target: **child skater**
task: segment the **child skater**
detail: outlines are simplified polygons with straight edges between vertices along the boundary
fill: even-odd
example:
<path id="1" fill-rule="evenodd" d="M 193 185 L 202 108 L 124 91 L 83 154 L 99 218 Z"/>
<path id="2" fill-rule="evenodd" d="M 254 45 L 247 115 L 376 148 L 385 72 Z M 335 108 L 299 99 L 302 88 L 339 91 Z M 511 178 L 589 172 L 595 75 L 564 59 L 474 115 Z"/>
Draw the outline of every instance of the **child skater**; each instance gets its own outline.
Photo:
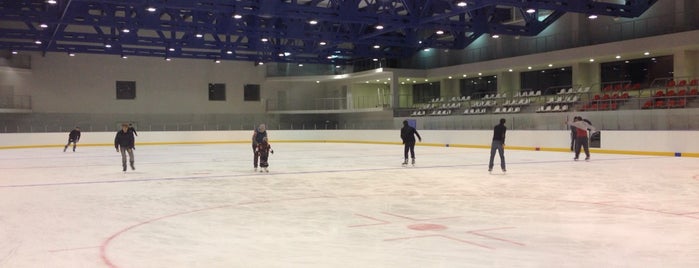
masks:
<path id="1" fill-rule="evenodd" d="M 269 172 L 268 169 L 268 165 L 269 167 L 268 161 L 269 153 L 274 153 L 266 137 L 262 138 L 262 142 L 257 145 L 256 151 L 255 153 L 259 156 L 260 162 L 260 168 L 261 166 L 260 172 Z"/>
<path id="2" fill-rule="evenodd" d="M 75 152 L 76 146 L 81 136 L 81 131 L 80 127 L 74 127 L 76 128 L 69 133 L 69 138 L 68 142 L 65 146 L 63 151 L 65 152 L 71 143 L 73 143 L 73 152 Z"/>

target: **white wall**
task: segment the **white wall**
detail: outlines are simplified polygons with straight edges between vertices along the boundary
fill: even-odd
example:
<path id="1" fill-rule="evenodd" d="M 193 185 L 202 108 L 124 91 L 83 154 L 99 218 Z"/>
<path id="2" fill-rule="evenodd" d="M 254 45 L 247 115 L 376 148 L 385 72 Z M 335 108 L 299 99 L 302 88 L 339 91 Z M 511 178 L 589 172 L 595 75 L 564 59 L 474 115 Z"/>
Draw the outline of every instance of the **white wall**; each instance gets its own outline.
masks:
<path id="1" fill-rule="evenodd" d="M 603 131 L 602 136 L 602 149 L 593 149 L 593 152 L 637 154 L 657 154 L 672 155 L 676 152 L 680 152 L 685 156 L 699 157 L 699 142 L 696 131 Z M 387 143 L 400 144 L 399 130 L 269 130 L 270 142 L 326 141 L 349 142 Z M 140 131 L 136 144 L 203 143 L 213 143 L 250 142 L 251 131 L 234 131 L 148 132 Z M 568 151 L 570 142 L 570 131 L 508 131 L 506 144 L 509 149 L 533 150 L 538 146 L 541 150 Z M 488 147 L 492 137 L 492 131 L 483 130 L 465 131 L 423 130 L 419 132 L 423 138 L 421 145 L 444 146 Z M 67 140 L 67 133 L 10 133 L 0 135 L 0 149 L 31 147 L 62 146 Z M 112 146 L 115 132 L 83 132 L 80 144 Z"/>
<path id="2" fill-rule="evenodd" d="M 251 62 L 235 62 L 227 61 L 217 64 L 212 61 L 200 60 L 176 59 L 168 62 L 160 58 L 148 57 L 132 57 L 125 59 L 112 55 L 77 54 L 74 58 L 62 53 L 48 53 L 44 56 L 34 53 L 32 57 L 32 69 L 29 75 L 31 79 L 16 81 L 15 86 L 23 91 L 31 92 L 34 112 L 43 113 L 108 113 L 137 114 L 142 113 L 178 114 L 257 113 L 264 111 L 261 102 L 243 102 L 243 84 L 262 84 L 264 80 L 264 69 L 255 67 Z M 116 100 L 115 82 L 119 81 L 136 81 L 136 100 Z M 226 83 L 226 101 L 208 101 L 208 87 L 208 83 Z M 262 94 L 268 93 L 262 88 Z"/>

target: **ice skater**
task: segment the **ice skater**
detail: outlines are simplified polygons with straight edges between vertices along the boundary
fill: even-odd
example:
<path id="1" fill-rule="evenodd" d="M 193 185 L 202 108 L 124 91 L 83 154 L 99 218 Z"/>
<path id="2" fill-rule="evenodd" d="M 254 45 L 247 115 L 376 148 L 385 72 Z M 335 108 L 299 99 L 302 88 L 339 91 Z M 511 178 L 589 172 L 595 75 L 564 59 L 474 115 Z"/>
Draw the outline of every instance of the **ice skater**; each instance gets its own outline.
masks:
<path id="1" fill-rule="evenodd" d="M 596 130 L 588 121 L 583 119 L 579 116 L 574 117 L 572 123 L 571 121 L 565 122 L 570 126 L 575 128 L 576 132 L 575 148 L 574 149 L 575 155 L 574 159 L 576 162 L 579 158 L 581 147 L 583 148 L 586 155 L 585 159 L 587 162 L 590 158 L 589 146 L 588 135 L 588 130 L 594 133 Z"/>
<path id="2" fill-rule="evenodd" d="M 271 147 L 266 137 L 262 138 L 262 142 L 258 144 L 256 150 L 256 154 L 259 155 L 260 172 L 269 172 L 268 170 L 269 162 L 268 164 L 269 153 L 274 154 L 274 152 Z"/>
<path id="3" fill-rule="evenodd" d="M 73 152 L 75 152 L 78 141 L 79 142 L 81 135 L 81 129 L 80 127 L 76 127 L 69 133 L 69 137 L 68 142 L 65 146 L 63 151 L 64 153 L 72 142 L 73 144 Z"/>
<path id="4" fill-rule="evenodd" d="M 403 120 L 403 127 L 401 128 L 401 132 L 400 136 L 404 145 L 404 162 L 401 164 L 404 166 L 408 164 L 408 154 L 410 151 L 410 156 L 412 160 L 411 164 L 415 166 L 415 155 L 414 150 L 416 141 L 415 138 L 416 135 L 421 143 L 421 137 L 415 128 L 409 125 L 407 120 Z"/>
<path id="5" fill-rule="evenodd" d="M 257 148 L 260 143 L 262 143 L 263 139 L 265 139 L 269 136 L 267 136 L 266 128 L 265 124 L 260 124 L 254 131 L 252 138 L 252 147 L 254 155 L 254 159 L 253 161 L 254 167 L 254 171 L 258 171 L 259 155 L 257 152 Z"/>
<path id="6" fill-rule="evenodd" d="M 127 158 L 126 154 L 128 153 L 131 170 L 135 170 L 133 149 L 134 143 L 134 136 L 129 132 L 129 128 L 128 124 L 124 123 L 121 130 L 116 133 L 114 144 L 117 152 L 120 152 L 122 156 L 122 161 L 123 171 L 126 172 L 127 168 L 127 163 L 126 165 Z"/>
<path id="7" fill-rule="evenodd" d="M 506 133 L 506 128 L 505 124 L 507 119 L 501 118 L 498 125 L 497 124 L 494 128 L 490 154 L 489 165 L 488 171 L 491 172 L 493 168 L 494 164 L 494 158 L 497 150 L 500 157 L 500 165 L 503 172 L 506 172 L 506 167 L 504 153 L 504 149 Z"/>

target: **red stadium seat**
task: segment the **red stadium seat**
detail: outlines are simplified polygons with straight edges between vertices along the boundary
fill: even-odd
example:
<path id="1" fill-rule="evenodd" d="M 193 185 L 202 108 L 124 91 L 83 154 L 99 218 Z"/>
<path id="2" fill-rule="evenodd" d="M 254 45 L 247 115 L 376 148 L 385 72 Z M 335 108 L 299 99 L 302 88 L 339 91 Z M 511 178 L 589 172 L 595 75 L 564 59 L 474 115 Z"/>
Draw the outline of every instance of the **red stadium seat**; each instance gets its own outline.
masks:
<path id="1" fill-rule="evenodd" d="M 670 108 L 674 108 L 676 103 L 675 99 L 669 99 L 667 102 L 667 107 Z"/>
<path id="2" fill-rule="evenodd" d="M 609 94 L 605 94 L 602 98 L 602 100 L 606 100 L 610 99 L 610 95 Z"/>
<path id="3" fill-rule="evenodd" d="M 679 90 L 679 91 L 677 95 L 680 96 L 685 96 L 687 94 L 687 90 L 686 89 L 683 89 Z"/>
<path id="4" fill-rule="evenodd" d="M 612 85 L 607 85 L 601 90 L 605 92 L 613 90 L 612 89 Z"/>
<path id="5" fill-rule="evenodd" d="M 686 80 L 682 80 L 677 84 L 677 88 L 678 87 L 686 86 L 687 82 Z"/>
<path id="6" fill-rule="evenodd" d="M 626 92 L 624 92 L 621 97 L 621 99 L 628 99 L 630 97 L 628 93 Z"/>
<path id="7" fill-rule="evenodd" d="M 654 106 L 654 108 L 658 109 L 659 108 L 665 108 L 666 106 L 665 101 L 661 99 L 660 100 L 656 100 Z"/>
<path id="8" fill-rule="evenodd" d="M 669 80 L 667 84 L 666 83 L 666 87 L 675 87 L 676 84 L 674 80 Z"/>
<path id="9" fill-rule="evenodd" d="M 642 107 L 642 109 L 647 109 L 652 108 L 653 103 L 652 100 L 647 100 L 649 101 L 646 101 Z"/>
<path id="10" fill-rule="evenodd" d="M 618 93 L 614 93 L 616 94 L 613 94 L 611 98 L 614 99 L 619 99 L 620 97 Z"/>
<path id="11" fill-rule="evenodd" d="M 594 95 L 593 99 L 596 100 L 600 100 L 601 99 L 600 95 L 596 94 L 597 95 Z"/>
<path id="12" fill-rule="evenodd" d="M 676 108 L 685 108 L 686 106 L 686 99 L 682 98 L 684 99 L 680 99 L 676 102 L 675 107 Z"/>
<path id="13" fill-rule="evenodd" d="M 617 110 L 618 108 L 618 104 L 615 102 L 614 101 L 611 105 L 611 109 L 613 110 Z"/>
<path id="14" fill-rule="evenodd" d="M 623 85 L 622 84 L 618 84 L 614 86 L 614 91 L 619 91 L 623 89 Z"/>
<path id="15" fill-rule="evenodd" d="M 699 95 L 699 90 L 696 88 L 692 88 L 694 89 L 691 89 L 688 95 L 696 96 Z"/>
<path id="16" fill-rule="evenodd" d="M 657 91 L 654 96 L 657 97 L 664 97 L 665 95 L 666 94 L 662 91 Z"/>
<path id="17" fill-rule="evenodd" d="M 696 79 L 694 79 L 690 81 L 689 86 L 697 86 L 698 84 L 698 80 Z"/>
<path id="18" fill-rule="evenodd" d="M 667 96 L 669 97 L 676 96 L 676 94 L 674 90 L 669 90 L 666 95 Z"/>

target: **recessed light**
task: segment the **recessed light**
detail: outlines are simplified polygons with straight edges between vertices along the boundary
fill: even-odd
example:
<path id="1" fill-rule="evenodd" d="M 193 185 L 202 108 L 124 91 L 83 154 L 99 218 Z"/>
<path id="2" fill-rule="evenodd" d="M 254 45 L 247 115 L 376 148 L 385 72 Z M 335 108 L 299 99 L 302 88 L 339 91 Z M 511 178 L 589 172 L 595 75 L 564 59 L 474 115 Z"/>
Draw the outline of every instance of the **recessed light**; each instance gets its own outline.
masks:
<path id="1" fill-rule="evenodd" d="M 533 68 L 530 66 L 528 66 L 527 69 L 531 70 Z"/>
<path id="2" fill-rule="evenodd" d="M 548 67 L 553 67 L 553 64 L 548 64 Z"/>
<path id="3" fill-rule="evenodd" d="M 513 69 L 508 69 L 508 72 L 513 72 Z"/>
<path id="4" fill-rule="evenodd" d="M 444 31 L 443 30 L 439 30 L 435 32 L 437 33 L 436 34 L 440 35 L 444 34 Z"/>
<path id="5" fill-rule="evenodd" d="M 465 1 L 461 1 L 457 3 L 458 8 L 459 7 L 463 7 L 467 6 L 467 3 Z"/>
<path id="6" fill-rule="evenodd" d="M 622 56 L 618 55 L 614 57 L 617 59 L 620 59 L 621 57 Z"/>
<path id="7" fill-rule="evenodd" d="M 129 57 L 125 55 L 122 55 L 121 57 L 122 59 L 126 59 Z"/>
<path id="8" fill-rule="evenodd" d="M 380 45 L 374 45 L 373 48 L 378 49 L 380 48 Z"/>
<path id="9" fill-rule="evenodd" d="M 175 51 L 175 48 L 169 48 L 168 50 L 172 52 Z"/>
<path id="10" fill-rule="evenodd" d="M 595 60 L 591 58 L 592 59 L 589 59 L 590 62 L 594 62 Z"/>
<path id="11" fill-rule="evenodd" d="M 41 29 L 42 28 L 48 28 L 48 25 L 44 23 L 43 23 L 39 25 Z"/>
<path id="12" fill-rule="evenodd" d="M 644 55 L 648 56 L 649 54 L 650 56 L 650 52 L 644 52 Z"/>
<path id="13" fill-rule="evenodd" d="M 318 21 L 316 20 L 311 20 L 310 19 L 309 24 L 314 25 L 318 24 Z"/>
<path id="14" fill-rule="evenodd" d="M 449 76 L 448 79 L 452 79 L 452 76 Z"/>
<path id="15" fill-rule="evenodd" d="M 536 11 L 536 10 L 532 8 L 530 8 L 525 11 L 530 14 L 537 12 Z"/>
<path id="16" fill-rule="evenodd" d="M 373 61 L 376 62 L 379 60 L 376 58 L 374 58 Z"/>
<path id="17" fill-rule="evenodd" d="M 229 50 L 225 53 L 228 54 L 229 54 L 229 55 L 233 53 L 231 50 Z"/>
<path id="18" fill-rule="evenodd" d="M 479 72 L 478 75 L 481 76 L 483 74 Z"/>
<path id="19" fill-rule="evenodd" d="M 107 48 L 111 48 L 113 46 L 110 44 L 105 44 L 106 49 Z"/>
<path id="20" fill-rule="evenodd" d="M 319 44 L 322 46 L 326 45 L 327 43 L 323 41 L 322 40 Z"/>
<path id="21" fill-rule="evenodd" d="M 587 17 L 590 19 L 596 19 L 599 17 L 597 15 L 593 14 L 592 14 Z"/>
<path id="22" fill-rule="evenodd" d="M 125 33 L 129 33 L 130 31 L 130 29 L 126 28 L 122 29 L 122 32 Z"/>
<path id="23" fill-rule="evenodd" d="M 57 1 L 55 0 L 50 0 L 46 1 L 48 4 L 57 4 Z"/>
<path id="24" fill-rule="evenodd" d="M 298 64 L 298 67 L 303 67 L 305 65 L 301 64 Z"/>
<path id="25" fill-rule="evenodd" d="M 382 25 L 376 25 L 375 28 L 379 30 L 385 29 L 384 28 L 384 26 Z"/>
<path id="26" fill-rule="evenodd" d="M 242 17 L 242 15 L 236 14 L 232 17 L 235 19 L 241 19 Z"/>
<path id="27" fill-rule="evenodd" d="M 270 40 L 267 38 L 261 38 L 261 41 L 263 42 L 267 42 Z"/>
<path id="28" fill-rule="evenodd" d="M 221 60 L 220 59 L 216 59 L 215 62 L 216 63 L 221 63 Z"/>
<path id="29" fill-rule="evenodd" d="M 171 59 L 169 58 L 164 59 L 167 61 L 171 61 Z"/>
<path id="30" fill-rule="evenodd" d="M 75 55 L 75 53 L 69 53 L 69 55 L 70 57 L 74 57 Z"/>
<path id="31" fill-rule="evenodd" d="M 260 61 L 259 63 L 258 61 L 258 65 L 264 65 L 264 62 Z"/>
<path id="32" fill-rule="evenodd" d="M 11 52 L 13 55 L 17 55 L 18 53 L 18 51 L 13 51 Z"/>
<path id="33" fill-rule="evenodd" d="M 198 32 L 195 36 L 198 38 L 202 38 L 203 36 L 203 34 L 199 33 Z"/>
<path id="34" fill-rule="evenodd" d="M 496 39 L 500 37 L 499 35 L 495 34 L 491 36 L 492 38 Z"/>
<path id="35" fill-rule="evenodd" d="M 150 12 L 155 12 L 156 10 L 156 8 L 154 7 L 148 7 L 146 10 Z"/>
<path id="36" fill-rule="evenodd" d="M 37 41 L 36 39 L 35 44 L 42 44 L 42 41 L 38 40 Z"/>

